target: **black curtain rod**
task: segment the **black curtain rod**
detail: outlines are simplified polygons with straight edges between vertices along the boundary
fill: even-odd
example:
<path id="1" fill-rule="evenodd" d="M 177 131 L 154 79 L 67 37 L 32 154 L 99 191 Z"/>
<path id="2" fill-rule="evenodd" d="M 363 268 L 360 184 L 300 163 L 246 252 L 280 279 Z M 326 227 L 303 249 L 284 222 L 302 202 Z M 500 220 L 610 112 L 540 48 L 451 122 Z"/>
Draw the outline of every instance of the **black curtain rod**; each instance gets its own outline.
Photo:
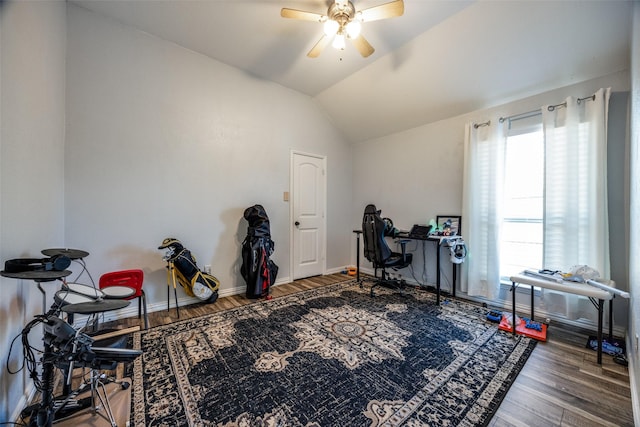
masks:
<path id="1" fill-rule="evenodd" d="M 491 123 L 490 119 L 489 121 L 481 123 L 477 123 L 473 125 L 475 129 L 476 129 L 480 128 L 478 127 L 489 126 Z"/>
<path id="2" fill-rule="evenodd" d="M 548 111 L 553 111 L 557 108 L 562 107 L 566 107 L 567 105 L 566 101 L 564 102 L 559 104 L 553 105 L 548 106 Z M 579 104 L 583 101 L 588 100 L 595 100 L 595 94 L 592 95 L 587 97 L 577 99 L 577 103 Z"/>
<path id="3" fill-rule="evenodd" d="M 505 117 L 500 117 L 498 122 L 502 123 L 507 120 L 517 120 L 532 117 L 541 114 L 540 108 L 536 110 L 534 110 L 509 116 Z"/>

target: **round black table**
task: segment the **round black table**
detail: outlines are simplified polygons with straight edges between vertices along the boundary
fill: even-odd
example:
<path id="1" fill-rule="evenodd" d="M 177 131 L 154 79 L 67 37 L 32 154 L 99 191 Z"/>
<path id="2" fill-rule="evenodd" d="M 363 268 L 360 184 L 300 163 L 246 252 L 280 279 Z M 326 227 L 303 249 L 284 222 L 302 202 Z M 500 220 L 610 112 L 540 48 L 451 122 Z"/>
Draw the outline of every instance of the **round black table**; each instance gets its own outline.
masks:
<path id="1" fill-rule="evenodd" d="M 94 288 L 95 288 L 95 284 L 91 275 L 87 269 L 86 264 L 84 258 L 88 256 L 89 252 L 80 249 L 64 248 L 49 248 L 41 251 L 42 254 L 49 257 L 60 256 L 64 256 L 77 263 L 81 265 L 82 269 L 73 282 L 77 282 L 80 277 L 86 272 Z"/>
<path id="2" fill-rule="evenodd" d="M 61 311 L 68 313 L 79 314 L 91 314 L 100 313 L 108 311 L 120 309 L 126 307 L 130 304 L 130 301 L 124 300 L 115 300 L 111 299 L 107 300 L 98 300 L 94 302 L 86 302 L 66 305 L 61 307 Z"/>
<path id="3" fill-rule="evenodd" d="M 37 282 L 52 281 L 65 277 L 71 274 L 71 271 L 67 270 L 39 270 L 16 272 L 8 272 L 4 271 L 0 271 L 0 275 L 4 277 L 19 279 L 33 280 Z"/>
<path id="4" fill-rule="evenodd" d="M 48 282 L 60 279 L 71 274 L 71 271 L 67 270 L 40 270 L 17 272 L 7 272 L 3 270 L 4 271 L 0 271 L 0 276 L 17 279 L 32 280 L 36 282 L 38 288 L 42 294 L 43 313 L 46 313 L 46 293 L 41 286 L 41 282 Z"/>

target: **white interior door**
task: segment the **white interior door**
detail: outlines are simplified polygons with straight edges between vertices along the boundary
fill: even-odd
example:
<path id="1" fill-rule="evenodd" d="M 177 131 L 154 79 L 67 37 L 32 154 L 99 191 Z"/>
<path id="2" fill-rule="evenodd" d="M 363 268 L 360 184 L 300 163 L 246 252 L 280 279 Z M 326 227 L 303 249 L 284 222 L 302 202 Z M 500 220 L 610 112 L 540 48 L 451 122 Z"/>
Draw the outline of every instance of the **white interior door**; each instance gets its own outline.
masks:
<path id="1" fill-rule="evenodd" d="M 292 232 L 293 278 L 296 279 L 323 274 L 325 269 L 326 227 L 325 215 L 326 207 L 326 194 L 325 157 L 292 152 L 292 175 L 291 192 L 292 214 Z"/>

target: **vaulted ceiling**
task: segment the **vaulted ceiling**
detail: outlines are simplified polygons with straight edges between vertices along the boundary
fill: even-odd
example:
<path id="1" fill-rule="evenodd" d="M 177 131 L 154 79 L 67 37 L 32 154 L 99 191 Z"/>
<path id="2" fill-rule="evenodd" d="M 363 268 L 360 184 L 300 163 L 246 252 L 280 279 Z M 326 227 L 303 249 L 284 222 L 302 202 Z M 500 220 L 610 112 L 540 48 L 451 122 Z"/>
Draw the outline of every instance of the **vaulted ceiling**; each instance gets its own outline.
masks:
<path id="1" fill-rule="evenodd" d="M 329 47 L 316 59 L 305 56 L 323 34 L 320 23 L 281 18 L 280 10 L 284 7 L 325 14 L 331 0 L 72 0 L 75 4 L 240 69 L 256 78 L 269 80 L 313 97 L 351 142 L 360 142 L 589 79 L 628 69 L 631 22 L 631 1 L 615 0 L 502 1 L 494 0 L 404 0 L 405 11 L 402 17 L 364 23 L 362 33 L 376 50 L 371 56 L 363 59 L 349 43 L 342 52 Z M 379 5 L 389 0 L 352 0 L 357 10 Z"/>

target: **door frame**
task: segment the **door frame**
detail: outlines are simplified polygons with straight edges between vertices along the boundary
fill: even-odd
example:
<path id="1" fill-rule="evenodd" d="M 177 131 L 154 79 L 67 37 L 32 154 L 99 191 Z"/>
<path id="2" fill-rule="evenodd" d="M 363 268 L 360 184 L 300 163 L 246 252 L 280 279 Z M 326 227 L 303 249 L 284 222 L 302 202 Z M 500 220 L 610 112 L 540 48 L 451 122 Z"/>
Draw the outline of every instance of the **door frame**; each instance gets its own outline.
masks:
<path id="1" fill-rule="evenodd" d="M 294 281 L 294 272 L 295 268 L 294 261 L 294 231 L 295 233 L 293 199 L 295 195 L 294 181 L 293 177 L 294 171 L 294 156 L 300 156 L 313 157 L 322 161 L 323 175 L 323 192 L 322 196 L 324 203 L 322 207 L 323 211 L 322 226 L 323 226 L 322 239 L 322 251 L 321 274 L 325 274 L 327 269 L 326 265 L 327 245 L 327 196 L 327 156 L 292 149 L 290 152 L 290 165 L 289 188 L 289 230 L 290 242 L 289 246 L 290 262 L 290 268 L 289 277 Z"/>

